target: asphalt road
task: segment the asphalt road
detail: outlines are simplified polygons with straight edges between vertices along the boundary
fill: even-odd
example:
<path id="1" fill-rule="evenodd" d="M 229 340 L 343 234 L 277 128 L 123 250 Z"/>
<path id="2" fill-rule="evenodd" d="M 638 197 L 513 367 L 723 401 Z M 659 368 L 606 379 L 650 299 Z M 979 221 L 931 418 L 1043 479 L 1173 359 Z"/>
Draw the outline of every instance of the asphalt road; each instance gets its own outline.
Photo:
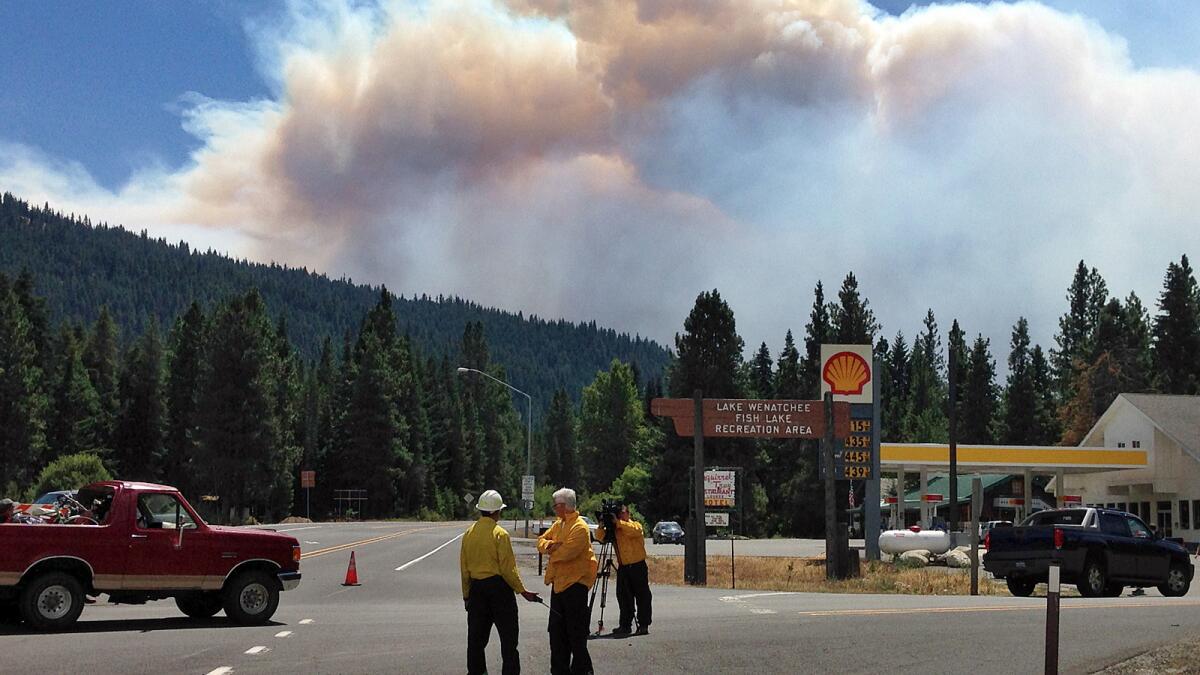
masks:
<path id="1" fill-rule="evenodd" d="M 305 578 L 297 590 L 284 594 L 271 626 L 235 627 L 221 616 L 201 622 L 183 617 L 169 600 L 138 606 L 88 606 L 76 630 L 64 635 L 35 634 L 19 628 L 0 627 L 0 673 L 176 673 L 451 673 L 464 671 L 466 625 L 459 590 L 456 539 L 467 523 L 367 523 L 280 526 L 301 540 L 306 552 L 301 568 Z M 1038 598 L 771 593 L 654 586 L 655 622 L 648 637 L 593 640 L 590 650 L 599 673 L 868 672 L 921 670 L 930 673 L 999 673 L 1042 671 L 1046 600 Z M 1061 651 L 1062 672 L 1090 672 L 1163 644 L 1200 634 L 1200 589 L 1183 598 L 1162 598 L 1151 588 L 1144 597 L 1063 600 Z M 525 672 L 546 672 L 549 660 L 545 629 L 548 609 L 520 601 L 522 662 Z M 342 587 L 350 552 L 355 551 L 361 587 Z M 500 671 L 499 647 L 494 638 L 488 650 L 490 669 Z M 531 590 L 545 589 L 533 568 L 522 571 Z M 535 565 L 528 542 L 517 542 L 522 564 Z M 615 626 L 615 597 L 610 589 L 605 624 Z"/>

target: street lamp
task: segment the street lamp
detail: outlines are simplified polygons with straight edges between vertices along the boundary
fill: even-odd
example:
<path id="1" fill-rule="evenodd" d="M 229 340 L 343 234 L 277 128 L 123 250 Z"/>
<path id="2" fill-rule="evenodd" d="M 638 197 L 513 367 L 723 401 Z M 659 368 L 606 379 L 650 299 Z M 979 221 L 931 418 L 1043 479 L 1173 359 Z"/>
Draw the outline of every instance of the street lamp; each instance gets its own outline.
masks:
<path id="1" fill-rule="evenodd" d="M 495 377 L 478 369 L 462 367 L 458 367 L 456 372 L 460 374 L 467 373 L 474 373 L 482 376 L 502 385 L 515 392 L 527 398 L 527 462 L 525 475 L 531 475 L 531 449 L 532 427 L 532 399 L 530 395 Z M 528 537 L 529 509 L 525 509 L 526 513 L 526 537 Z"/>

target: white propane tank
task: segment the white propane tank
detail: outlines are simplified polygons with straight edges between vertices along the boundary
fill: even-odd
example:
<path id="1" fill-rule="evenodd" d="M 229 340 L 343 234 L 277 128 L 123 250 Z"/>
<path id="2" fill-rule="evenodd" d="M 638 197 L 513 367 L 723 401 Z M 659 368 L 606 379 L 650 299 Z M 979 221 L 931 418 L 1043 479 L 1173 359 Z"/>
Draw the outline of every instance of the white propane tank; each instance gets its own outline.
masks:
<path id="1" fill-rule="evenodd" d="M 950 536 L 948 532 L 939 530 L 921 530 L 918 525 L 908 529 L 884 531 L 879 538 L 879 545 L 881 552 L 894 555 L 913 550 L 927 550 L 934 554 L 942 554 L 950 549 Z"/>

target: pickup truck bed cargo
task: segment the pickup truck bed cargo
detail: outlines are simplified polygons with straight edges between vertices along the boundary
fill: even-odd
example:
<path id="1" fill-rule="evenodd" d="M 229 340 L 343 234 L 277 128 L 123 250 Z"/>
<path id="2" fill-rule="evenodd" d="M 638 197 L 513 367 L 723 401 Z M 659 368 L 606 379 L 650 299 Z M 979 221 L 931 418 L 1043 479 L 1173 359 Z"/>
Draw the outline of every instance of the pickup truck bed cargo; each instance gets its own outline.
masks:
<path id="1" fill-rule="evenodd" d="M 300 546 L 296 538 L 269 531 L 211 526 L 205 523 L 177 490 L 168 486 L 133 482 L 111 481 L 92 484 L 80 490 L 78 501 L 91 509 L 88 515 L 98 524 L 0 524 L 0 615 L 17 615 L 35 629 L 62 630 L 75 622 L 83 608 L 85 595 L 107 593 L 114 603 L 140 604 L 150 600 L 174 598 L 179 609 L 189 616 L 208 618 L 222 610 L 232 619 L 242 624 L 261 624 L 269 620 L 277 608 L 280 591 L 294 589 L 299 583 Z"/>
<path id="2" fill-rule="evenodd" d="M 984 568 L 998 578 L 1004 578 L 1014 596 L 1029 596 L 1036 584 L 1047 580 L 1049 567 L 1053 562 L 1060 565 L 1062 582 L 1076 585 L 1084 597 L 1118 596 L 1127 585 L 1154 586 L 1165 596 L 1182 596 L 1189 590 L 1194 571 L 1190 556 L 1181 544 L 1158 537 L 1138 516 L 1120 511 L 1090 508 L 1074 508 L 1045 511 L 1034 514 L 1017 527 L 994 528 L 989 531 L 985 543 Z"/>

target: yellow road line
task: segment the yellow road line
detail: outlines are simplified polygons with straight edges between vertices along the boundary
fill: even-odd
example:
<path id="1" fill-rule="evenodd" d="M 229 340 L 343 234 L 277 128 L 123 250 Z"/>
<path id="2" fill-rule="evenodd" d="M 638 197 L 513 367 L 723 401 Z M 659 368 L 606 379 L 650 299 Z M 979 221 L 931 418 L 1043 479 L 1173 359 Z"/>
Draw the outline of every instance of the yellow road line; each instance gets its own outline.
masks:
<path id="1" fill-rule="evenodd" d="M 439 525 L 412 529 L 366 539 L 339 545 L 324 548 L 309 552 L 303 552 L 301 561 L 327 554 L 347 550 L 351 548 L 364 546 L 422 531 L 451 527 L 451 525 Z"/>
<path id="2" fill-rule="evenodd" d="M 823 617 L 834 616 L 858 616 L 923 613 L 1001 612 L 1006 611 L 1045 611 L 1045 605 L 1039 604 L 962 607 L 900 608 L 889 608 L 800 612 L 801 616 Z M 1131 607 L 1166 607 L 1186 605 L 1193 606 L 1200 605 L 1200 601 L 1174 601 L 1170 602 L 1131 602 L 1109 603 L 1060 603 L 1060 609 L 1089 609 Z"/>

